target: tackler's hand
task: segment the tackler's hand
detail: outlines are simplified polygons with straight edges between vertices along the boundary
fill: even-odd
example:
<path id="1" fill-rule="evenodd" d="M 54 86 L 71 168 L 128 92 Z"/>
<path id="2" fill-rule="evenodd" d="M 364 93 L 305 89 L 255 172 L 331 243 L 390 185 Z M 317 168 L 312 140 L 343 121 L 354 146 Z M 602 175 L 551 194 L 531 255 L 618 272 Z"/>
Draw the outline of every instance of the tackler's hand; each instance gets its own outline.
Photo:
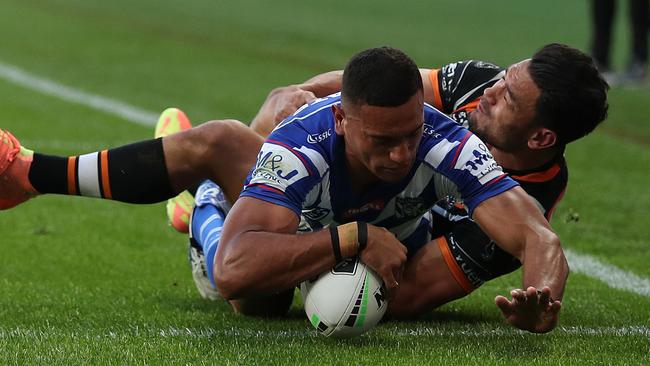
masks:
<path id="1" fill-rule="evenodd" d="M 274 121 L 276 125 L 293 113 L 299 108 L 317 98 L 312 92 L 303 90 L 297 86 L 288 86 L 283 88 L 279 88 L 277 92 L 273 95 L 274 111 Z"/>
<path id="2" fill-rule="evenodd" d="M 525 291 L 521 289 L 515 289 L 511 291 L 512 301 L 503 296 L 496 296 L 495 303 L 499 308 L 508 323 L 520 329 L 535 333 L 545 333 L 554 329 L 558 323 L 561 306 L 561 301 L 553 300 L 550 295 L 550 287 L 543 287 L 540 292 L 534 287 L 528 287 Z"/>

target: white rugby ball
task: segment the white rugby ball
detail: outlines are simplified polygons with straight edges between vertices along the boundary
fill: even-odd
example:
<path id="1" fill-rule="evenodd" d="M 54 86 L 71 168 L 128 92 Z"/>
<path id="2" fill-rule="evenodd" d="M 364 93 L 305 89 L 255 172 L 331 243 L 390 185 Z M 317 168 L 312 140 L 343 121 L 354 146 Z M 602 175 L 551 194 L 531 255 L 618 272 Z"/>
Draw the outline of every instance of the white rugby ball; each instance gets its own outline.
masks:
<path id="1" fill-rule="evenodd" d="M 381 279 L 378 275 L 355 257 L 346 259 L 335 267 L 314 279 L 306 281 L 301 284 L 301 294 L 306 314 L 312 325 L 323 335 L 341 338 L 348 338 L 357 336 L 372 328 L 380 321 L 387 309 L 386 291 Z"/>

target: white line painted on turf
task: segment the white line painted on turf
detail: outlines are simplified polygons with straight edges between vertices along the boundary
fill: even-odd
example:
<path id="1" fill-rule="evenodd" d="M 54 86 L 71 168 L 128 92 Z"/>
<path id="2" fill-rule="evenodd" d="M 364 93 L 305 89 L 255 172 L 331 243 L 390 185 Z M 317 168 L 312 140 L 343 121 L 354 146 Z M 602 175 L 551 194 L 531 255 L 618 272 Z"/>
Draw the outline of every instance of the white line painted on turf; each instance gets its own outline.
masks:
<path id="1" fill-rule="evenodd" d="M 87 339 L 144 337 L 151 338 L 207 338 L 227 336 L 232 337 L 275 338 L 291 338 L 320 337 L 315 330 L 308 329 L 302 330 L 264 330 L 232 328 L 225 329 L 205 328 L 178 328 L 174 327 L 162 328 L 144 328 L 134 327 L 129 329 L 100 331 L 90 329 L 78 331 L 64 331 L 54 328 L 31 329 L 18 327 L 12 329 L 0 328 L 0 339 L 23 338 L 35 338 L 39 339 L 50 338 L 83 338 Z M 406 337 L 455 337 L 478 338 L 494 336 L 520 336 L 530 333 L 512 328 L 480 329 L 469 326 L 458 329 L 442 329 L 434 327 L 424 327 L 392 329 L 380 326 L 377 331 L 387 331 L 391 336 Z M 638 336 L 650 338 L 650 328 L 645 326 L 603 327 L 559 327 L 552 334 L 579 336 L 610 336 L 619 337 Z M 367 336 L 382 335 L 377 332 L 371 332 Z"/>
<path id="2" fill-rule="evenodd" d="M 119 117 L 131 122 L 147 126 L 154 126 L 157 120 L 158 114 L 128 104 L 111 98 L 85 92 L 59 83 L 54 81 L 31 74 L 15 66 L 0 62 L 0 78 L 29 89 L 33 90 L 71 102 L 87 106 Z"/>
<path id="3" fill-rule="evenodd" d="M 80 153 L 88 151 L 94 151 L 120 146 L 134 142 L 132 141 L 124 140 L 106 141 L 96 141 L 92 142 L 86 141 L 82 142 L 78 141 L 48 140 L 22 139 L 21 137 L 20 141 L 22 145 L 29 149 L 36 150 L 40 152 L 47 149 L 51 150 L 56 149 L 60 149 L 71 150 Z"/>
<path id="4" fill-rule="evenodd" d="M 207 328 L 203 329 L 171 328 L 162 329 L 156 334 L 164 338 L 175 337 L 207 337 L 227 335 L 232 336 L 267 337 L 277 337 L 318 336 L 315 330 L 295 331 L 265 331 L 261 330 L 232 328 L 228 329 L 219 329 Z M 452 336 L 479 337 L 517 335 L 530 334 L 528 332 L 512 328 L 478 329 L 468 326 L 461 329 L 450 330 L 431 327 L 401 328 L 388 330 L 391 335 L 400 336 L 438 336 L 443 337 Z M 641 336 L 650 337 L 650 328 L 643 326 L 627 326 L 625 327 L 560 327 L 553 333 L 587 336 L 601 336 L 605 335 L 616 336 Z"/>
<path id="5" fill-rule="evenodd" d="M 599 280 L 613 288 L 629 291 L 643 296 L 650 297 L 650 280 L 639 276 L 633 273 L 621 269 L 613 265 L 605 263 L 589 255 L 581 254 L 569 249 L 564 250 L 572 272 L 580 273 Z"/>
<path id="6" fill-rule="evenodd" d="M 413 329 L 401 329 L 396 331 L 395 334 L 405 336 L 452 336 L 457 337 L 459 336 L 472 337 L 502 336 L 531 334 L 528 332 L 512 328 L 503 328 L 476 330 L 469 328 L 465 330 L 442 330 L 434 328 L 415 328 Z M 616 336 L 620 337 L 627 336 L 639 336 L 650 337 L 650 328 L 643 326 L 628 326 L 624 327 L 558 327 L 552 334 L 566 334 L 580 336 Z"/>

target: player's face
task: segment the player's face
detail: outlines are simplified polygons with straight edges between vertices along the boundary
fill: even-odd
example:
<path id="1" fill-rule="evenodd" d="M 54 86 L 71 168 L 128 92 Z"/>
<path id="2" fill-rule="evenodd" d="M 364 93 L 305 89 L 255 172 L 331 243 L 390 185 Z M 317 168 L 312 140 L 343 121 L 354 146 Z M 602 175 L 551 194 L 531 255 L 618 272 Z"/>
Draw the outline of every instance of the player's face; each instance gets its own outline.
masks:
<path id="1" fill-rule="evenodd" d="M 408 101 L 402 105 L 395 107 L 382 107 L 366 105 L 356 106 L 342 106 L 342 114 L 337 125 L 337 133 L 344 135 L 346 147 L 346 154 L 352 174 L 366 173 L 367 180 L 379 180 L 387 182 L 396 182 L 406 177 L 414 163 L 418 146 L 421 141 L 424 116 L 423 111 L 423 92 L 418 92 Z"/>
<path id="2" fill-rule="evenodd" d="M 535 120 L 535 106 L 540 95 L 540 90 L 533 81 L 528 69 L 531 60 L 525 60 L 511 66 L 507 70 L 506 75 L 491 87 L 486 89 L 476 110 L 471 113 L 469 119 L 469 127 L 477 136 L 487 143 L 505 152 L 515 152 L 523 149 L 528 145 L 528 140 L 537 128 L 539 127 Z"/>

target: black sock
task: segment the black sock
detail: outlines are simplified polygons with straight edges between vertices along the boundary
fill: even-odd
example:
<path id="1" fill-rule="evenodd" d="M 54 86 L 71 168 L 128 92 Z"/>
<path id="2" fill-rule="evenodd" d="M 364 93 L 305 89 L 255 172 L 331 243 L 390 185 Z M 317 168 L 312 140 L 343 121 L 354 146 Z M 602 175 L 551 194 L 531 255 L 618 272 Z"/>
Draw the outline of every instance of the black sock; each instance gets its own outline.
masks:
<path id="1" fill-rule="evenodd" d="M 35 153 L 29 174 L 30 182 L 38 192 L 85 196 L 110 199 L 131 203 L 153 203 L 163 201 L 176 195 L 171 186 L 166 168 L 161 138 L 135 143 L 112 149 L 77 156 L 65 157 L 52 156 Z"/>

